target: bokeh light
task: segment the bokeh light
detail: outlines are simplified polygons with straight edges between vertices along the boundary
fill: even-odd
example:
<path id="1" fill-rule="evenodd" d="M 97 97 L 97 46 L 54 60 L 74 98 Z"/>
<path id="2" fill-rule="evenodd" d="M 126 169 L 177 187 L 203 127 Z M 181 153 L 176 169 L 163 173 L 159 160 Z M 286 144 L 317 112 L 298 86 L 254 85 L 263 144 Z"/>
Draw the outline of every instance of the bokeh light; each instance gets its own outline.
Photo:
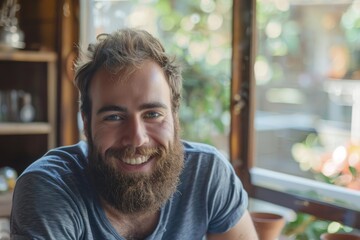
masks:
<path id="1" fill-rule="evenodd" d="M 206 54 L 208 50 L 209 45 L 207 41 L 191 41 L 189 45 L 189 53 L 192 58 L 197 61 L 203 59 Z"/>
<path id="2" fill-rule="evenodd" d="M 275 0 L 275 4 L 276 8 L 280 11 L 285 12 L 289 10 L 289 5 L 290 5 L 288 0 Z"/>
<path id="3" fill-rule="evenodd" d="M 272 77 L 272 71 L 268 63 L 265 59 L 259 58 L 258 58 L 255 63 L 254 66 L 254 72 L 256 80 L 256 84 L 259 85 L 264 85 L 270 81 Z"/>
<path id="4" fill-rule="evenodd" d="M 211 30 L 213 31 L 218 29 L 221 28 L 221 27 L 223 23 L 223 17 L 221 15 L 214 13 L 213 13 L 209 15 L 207 21 L 208 26 L 209 30 Z"/>
<path id="5" fill-rule="evenodd" d="M 333 160 L 335 164 L 339 165 L 344 163 L 345 160 L 347 155 L 347 151 L 345 147 L 343 146 L 338 146 L 334 151 L 332 157 Z"/>
<path id="6" fill-rule="evenodd" d="M 342 225 L 340 223 L 336 222 L 331 222 L 328 226 L 328 232 L 331 233 L 335 233 L 339 231 L 341 229 Z"/>
<path id="7" fill-rule="evenodd" d="M 219 63 L 223 58 L 223 53 L 222 49 L 211 49 L 206 56 L 206 62 L 210 65 L 215 65 Z"/>
<path id="8" fill-rule="evenodd" d="M 267 24 L 266 29 L 266 34 L 268 38 L 277 38 L 281 35 L 282 31 L 282 28 L 281 23 L 280 23 L 276 21 L 271 21 Z"/>
<path id="9" fill-rule="evenodd" d="M 159 24 L 162 30 L 166 31 L 170 31 L 174 28 L 175 24 L 176 24 L 175 19 L 170 16 L 165 16 L 160 19 Z"/>
<path id="10" fill-rule="evenodd" d="M 195 23 L 192 21 L 190 17 L 185 17 L 181 20 L 180 24 L 182 29 L 184 29 L 186 31 L 191 31 L 194 27 Z"/>
<path id="11" fill-rule="evenodd" d="M 204 12 L 206 13 L 210 13 L 214 11 L 216 7 L 216 3 L 212 0 L 201 0 L 200 3 L 200 9 Z"/>

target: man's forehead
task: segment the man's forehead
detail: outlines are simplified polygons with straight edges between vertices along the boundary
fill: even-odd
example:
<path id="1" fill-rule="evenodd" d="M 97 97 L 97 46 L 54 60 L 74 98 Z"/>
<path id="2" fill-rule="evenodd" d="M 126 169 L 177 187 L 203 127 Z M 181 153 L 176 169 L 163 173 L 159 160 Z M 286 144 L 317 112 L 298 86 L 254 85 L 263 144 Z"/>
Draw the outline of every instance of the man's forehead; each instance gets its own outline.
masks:
<path id="1" fill-rule="evenodd" d="M 113 67 L 107 66 L 102 66 L 93 76 L 100 75 L 104 76 L 104 80 L 108 81 L 109 83 L 116 84 L 125 84 L 132 80 L 134 76 L 145 68 L 149 69 L 149 65 L 152 69 L 156 69 L 158 74 L 159 72 L 166 81 L 167 78 L 165 72 L 163 68 L 161 68 L 159 64 L 153 60 L 145 60 L 141 62 L 140 62 L 135 65 L 133 64 L 129 64 L 122 66 L 111 66 Z"/>
<path id="2" fill-rule="evenodd" d="M 154 98 L 154 95 L 160 98 L 166 97 L 169 101 L 171 96 L 171 92 L 169 84 L 165 77 L 164 71 L 158 64 L 151 62 L 145 62 L 141 68 L 137 68 L 130 74 L 125 78 L 123 71 L 117 73 L 111 72 L 105 68 L 100 69 L 94 76 L 90 89 L 90 94 L 93 98 L 99 95 L 99 93 L 102 97 L 106 97 L 103 95 L 107 95 L 120 94 L 125 95 L 131 98 L 131 95 L 143 95 L 149 97 Z"/>

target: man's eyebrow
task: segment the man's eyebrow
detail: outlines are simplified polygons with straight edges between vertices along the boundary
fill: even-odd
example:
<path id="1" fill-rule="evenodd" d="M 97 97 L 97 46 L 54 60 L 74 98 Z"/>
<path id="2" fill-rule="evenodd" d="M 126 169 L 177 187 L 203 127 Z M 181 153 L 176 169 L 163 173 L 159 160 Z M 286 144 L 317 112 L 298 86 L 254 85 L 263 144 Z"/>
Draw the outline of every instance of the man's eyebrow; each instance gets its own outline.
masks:
<path id="1" fill-rule="evenodd" d="M 123 112 L 127 112 L 127 109 L 124 107 L 116 105 L 108 105 L 101 107 L 97 112 L 97 114 L 99 114 L 110 111 Z"/>
<path id="2" fill-rule="evenodd" d="M 167 105 L 160 102 L 151 102 L 149 103 L 145 103 L 141 105 L 139 109 L 142 110 L 156 108 L 168 109 L 168 106 Z"/>
<path id="3" fill-rule="evenodd" d="M 116 105 L 108 105 L 101 107 L 97 112 L 97 114 L 99 114 L 110 111 L 121 112 L 128 112 L 127 108 L 122 106 Z M 148 103 L 145 103 L 141 105 L 140 104 L 139 110 L 143 110 L 157 108 L 168 109 L 168 106 L 160 102 L 152 102 Z"/>

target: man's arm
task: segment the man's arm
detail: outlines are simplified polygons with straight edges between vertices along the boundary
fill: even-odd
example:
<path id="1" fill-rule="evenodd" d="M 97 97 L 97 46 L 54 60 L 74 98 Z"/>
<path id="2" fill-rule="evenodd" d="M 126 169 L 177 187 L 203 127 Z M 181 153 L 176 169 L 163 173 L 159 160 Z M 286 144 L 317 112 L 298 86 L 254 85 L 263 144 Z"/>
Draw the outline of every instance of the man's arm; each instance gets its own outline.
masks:
<path id="1" fill-rule="evenodd" d="M 255 228 L 253 224 L 252 220 L 248 211 L 245 211 L 245 212 L 241 218 L 235 226 L 228 231 L 224 233 L 214 234 L 208 234 L 207 236 L 207 240 L 258 240 L 258 239 Z"/>
<path id="2" fill-rule="evenodd" d="M 11 217 L 11 239 L 51 239 L 55 240 L 60 239 L 79 239 L 76 235 L 82 233 L 82 227 L 81 223 L 77 218 L 77 209 L 70 195 L 66 193 L 66 188 L 61 186 L 48 176 L 43 176 L 38 173 L 31 173 L 20 177 L 17 181 L 15 188 L 13 199 L 13 203 Z"/>

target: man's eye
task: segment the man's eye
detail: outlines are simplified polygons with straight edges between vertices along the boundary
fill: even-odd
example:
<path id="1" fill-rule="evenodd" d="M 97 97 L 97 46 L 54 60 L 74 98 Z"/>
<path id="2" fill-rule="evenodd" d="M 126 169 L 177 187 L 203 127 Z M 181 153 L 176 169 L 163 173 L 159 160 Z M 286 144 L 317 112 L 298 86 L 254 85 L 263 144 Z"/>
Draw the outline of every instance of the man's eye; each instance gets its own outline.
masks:
<path id="1" fill-rule="evenodd" d="M 104 117 L 104 120 L 109 121 L 119 121 L 125 119 L 121 116 L 119 115 L 115 115 L 116 114 L 112 115 L 109 115 Z"/>
<path id="2" fill-rule="evenodd" d="M 157 118 L 163 115 L 159 114 L 161 113 L 155 112 L 149 112 L 145 114 L 144 117 L 144 118 L 148 119 L 152 119 Z"/>

